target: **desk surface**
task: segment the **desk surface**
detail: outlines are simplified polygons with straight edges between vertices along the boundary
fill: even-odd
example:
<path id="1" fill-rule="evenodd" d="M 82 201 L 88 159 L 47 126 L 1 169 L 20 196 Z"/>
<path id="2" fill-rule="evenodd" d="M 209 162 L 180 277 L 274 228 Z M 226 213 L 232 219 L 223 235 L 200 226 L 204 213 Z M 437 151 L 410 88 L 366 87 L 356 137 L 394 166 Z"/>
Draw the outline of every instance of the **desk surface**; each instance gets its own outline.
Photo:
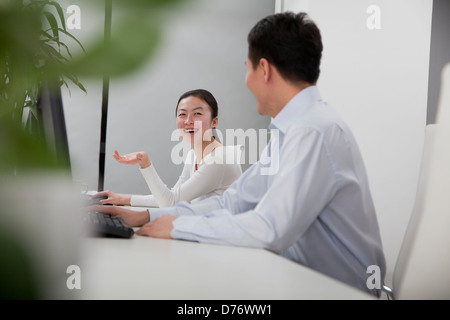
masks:
<path id="1" fill-rule="evenodd" d="M 148 299 L 187 300 L 234 299 L 238 300 L 317 299 L 375 299 L 369 295 L 266 250 L 249 248 L 204 244 L 185 241 L 157 239 L 134 235 L 132 239 L 90 238 L 83 239 L 84 260 L 81 267 L 83 274 L 82 299 Z"/>

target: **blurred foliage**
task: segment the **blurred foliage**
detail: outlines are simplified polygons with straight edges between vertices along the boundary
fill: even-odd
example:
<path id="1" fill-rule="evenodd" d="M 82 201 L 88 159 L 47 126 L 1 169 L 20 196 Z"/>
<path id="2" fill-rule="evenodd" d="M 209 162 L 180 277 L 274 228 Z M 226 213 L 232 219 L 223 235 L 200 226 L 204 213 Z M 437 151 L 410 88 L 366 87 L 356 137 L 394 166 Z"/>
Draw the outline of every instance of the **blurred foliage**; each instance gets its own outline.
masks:
<path id="1" fill-rule="evenodd" d="M 162 12 L 172 7 L 181 0 L 110 0 L 99 1 L 77 0 L 81 3 L 87 2 L 91 5 L 104 6 L 108 1 L 112 1 L 113 9 L 120 9 L 120 19 L 113 20 L 110 40 L 105 42 L 103 36 L 87 49 L 67 30 L 64 10 L 57 1 L 45 0 L 0 0 L 0 171 L 16 171 L 22 168 L 36 168 L 57 166 L 56 160 L 46 147 L 38 133 L 39 125 L 36 112 L 36 105 L 39 89 L 44 81 L 57 81 L 58 85 L 68 87 L 68 81 L 72 82 L 82 91 L 87 92 L 78 77 L 123 76 L 135 70 L 148 60 L 155 51 L 161 39 Z M 74 44 L 82 49 L 80 54 L 73 56 L 70 50 Z M 23 123 L 23 110 L 29 108 L 31 116 Z"/>
<path id="2" fill-rule="evenodd" d="M 56 70 L 60 68 L 70 61 L 71 55 L 68 45 L 62 41 L 61 35 L 66 35 L 82 47 L 81 43 L 66 30 L 64 13 L 60 5 L 56 1 L 40 0 L 10 1 L 3 2 L 0 8 L 0 138 L 1 145 L 0 156 L 0 168 L 10 171 L 23 167 L 55 166 L 57 162 L 49 153 L 41 136 L 36 108 L 40 87 L 50 76 L 47 70 L 49 66 Z M 85 89 L 74 73 L 67 70 L 62 70 L 58 73 L 54 72 L 51 76 L 60 85 L 67 85 L 66 78 L 71 81 L 84 91 Z M 29 109 L 28 117 L 24 118 L 24 109 Z"/>
<path id="3" fill-rule="evenodd" d="M 85 92 L 85 90 L 75 74 L 63 68 L 71 56 L 68 46 L 61 39 L 60 35 L 65 34 L 75 41 L 82 47 L 81 43 L 68 32 L 65 25 L 64 13 L 60 5 L 55 1 L 41 0 L 31 0 L 29 1 L 14 1 L 0 8 L 0 55 L 1 59 L 0 70 L 1 74 L 0 85 L 0 98 L 3 106 L 10 115 L 13 121 L 21 122 L 23 107 L 29 107 L 35 116 L 35 104 L 41 83 L 50 75 L 47 70 L 50 66 L 55 70 L 61 69 L 60 72 L 52 74 L 59 83 L 67 85 L 66 79 L 69 79 Z M 52 13 L 51 8 L 55 8 L 56 14 Z"/>
<path id="4" fill-rule="evenodd" d="M 82 77 L 92 77 L 100 79 L 105 76 L 124 76 L 137 69 L 151 57 L 161 40 L 161 20 L 166 16 L 158 14 L 169 9 L 180 0 L 112 0 L 113 10 L 120 9 L 120 17 L 113 21 L 110 41 L 105 42 L 102 36 L 92 46 L 86 47 L 67 30 L 65 12 L 58 1 L 44 0 L 0 0 L 0 175 L 5 187 L 8 183 L 7 178 L 37 169 L 64 168 L 44 142 L 37 117 L 36 104 L 42 84 L 56 79 L 57 86 L 64 88 L 69 87 L 68 82 L 74 83 L 80 90 L 87 92 L 78 79 Z M 26 248 L 13 236 L 0 229 L 0 299 L 42 299 L 35 271 Z M 104 7 L 109 0 L 76 0 L 91 5 Z M 29 110 L 30 117 L 24 122 L 24 110 Z M 74 48 L 82 48 L 77 55 L 70 51 Z"/>

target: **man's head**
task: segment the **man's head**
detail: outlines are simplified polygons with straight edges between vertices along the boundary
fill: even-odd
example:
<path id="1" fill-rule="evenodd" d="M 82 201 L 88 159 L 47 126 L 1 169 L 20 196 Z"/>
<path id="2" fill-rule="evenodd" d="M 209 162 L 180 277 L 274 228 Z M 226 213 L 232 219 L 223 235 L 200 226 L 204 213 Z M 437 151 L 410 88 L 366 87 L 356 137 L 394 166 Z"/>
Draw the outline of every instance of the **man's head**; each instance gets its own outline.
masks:
<path id="1" fill-rule="evenodd" d="M 286 12 L 268 16 L 257 23 L 252 29 L 248 35 L 248 42 L 249 48 L 248 57 L 255 69 L 261 58 L 265 58 L 270 63 L 276 67 L 281 76 L 285 79 L 294 83 L 300 82 L 306 82 L 310 84 L 315 84 L 319 76 L 320 70 L 320 63 L 322 52 L 322 44 L 320 32 L 315 23 L 310 20 L 306 13 L 301 13 L 295 14 L 291 12 Z"/>

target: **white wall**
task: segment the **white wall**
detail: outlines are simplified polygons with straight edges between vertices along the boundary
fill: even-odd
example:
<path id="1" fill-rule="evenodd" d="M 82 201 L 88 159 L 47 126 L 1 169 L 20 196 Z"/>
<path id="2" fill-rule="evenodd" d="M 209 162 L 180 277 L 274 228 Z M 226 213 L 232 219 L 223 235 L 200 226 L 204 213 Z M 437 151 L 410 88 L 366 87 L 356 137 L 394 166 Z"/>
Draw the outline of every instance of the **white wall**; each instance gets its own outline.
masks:
<path id="1" fill-rule="evenodd" d="M 217 128 L 225 134 L 225 129 L 267 128 L 269 120 L 257 114 L 253 97 L 245 85 L 245 62 L 247 55 L 247 35 L 252 26 L 260 19 L 269 14 L 273 13 L 274 1 L 246 1 L 244 6 L 240 0 L 223 0 L 192 2 L 177 14 L 166 27 L 165 39 L 155 60 L 135 74 L 131 78 L 112 80 L 110 90 L 110 116 L 108 124 L 108 134 L 107 155 L 112 154 L 115 148 L 122 152 L 146 150 L 164 182 L 171 187 L 181 173 L 182 165 L 174 166 L 171 156 L 171 149 L 180 142 L 169 140 L 175 128 L 175 109 L 179 96 L 186 91 L 198 88 L 205 88 L 214 94 L 219 104 L 219 123 Z M 119 192 L 148 193 L 146 185 L 137 169 L 117 164 L 110 156 L 106 163 L 105 188 L 115 189 Z"/>
<path id="2" fill-rule="evenodd" d="M 171 135 L 175 127 L 175 109 L 179 96 L 187 90 L 202 88 L 210 90 L 215 96 L 219 104 L 219 120 L 218 129 L 225 134 L 225 129 L 267 129 L 269 118 L 258 115 L 253 97 L 245 85 L 245 62 L 247 55 L 247 35 L 253 25 L 262 18 L 274 12 L 275 0 L 213 0 L 180 1 L 182 5 L 168 16 L 168 23 L 164 27 L 164 38 L 155 57 L 140 69 L 127 77 L 111 79 L 110 87 L 106 149 L 105 188 L 120 193 L 150 193 L 136 166 L 120 165 L 111 157 L 115 149 L 122 153 L 146 150 L 164 182 L 169 186 L 174 185 L 183 167 L 171 163 L 171 150 L 179 141 L 171 141 Z M 82 79 L 88 90 L 87 96 L 76 88 L 71 88 L 71 96 L 64 90 L 64 101 L 74 179 L 87 183 L 90 190 L 97 189 L 102 79 Z M 82 14 L 81 29 L 73 32 L 88 47 L 94 35 L 103 32 L 104 13 L 101 7 L 93 7 L 87 1 L 65 0 L 62 5 L 75 4 L 80 5 Z M 246 163 L 242 166 L 244 170 L 250 165 Z M 113 24 L 116 16 L 113 8 Z M 225 141 L 226 145 L 234 142 Z"/>
<path id="3" fill-rule="evenodd" d="M 318 85 L 324 99 L 337 108 L 354 132 L 365 160 L 379 222 L 388 268 L 387 282 L 389 283 L 414 202 L 426 120 L 432 5 L 432 1 L 416 0 L 399 0 L 395 1 L 379 0 L 342 0 L 284 1 L 277 1 L 277 8 L 281 10 L 306 11 L 317 24 L 322 33 L 324 48 L 320 79 Z M 379 10 L 379 17 L 372 9 L 372 5 L 378 6 L 373 10 Z"/>

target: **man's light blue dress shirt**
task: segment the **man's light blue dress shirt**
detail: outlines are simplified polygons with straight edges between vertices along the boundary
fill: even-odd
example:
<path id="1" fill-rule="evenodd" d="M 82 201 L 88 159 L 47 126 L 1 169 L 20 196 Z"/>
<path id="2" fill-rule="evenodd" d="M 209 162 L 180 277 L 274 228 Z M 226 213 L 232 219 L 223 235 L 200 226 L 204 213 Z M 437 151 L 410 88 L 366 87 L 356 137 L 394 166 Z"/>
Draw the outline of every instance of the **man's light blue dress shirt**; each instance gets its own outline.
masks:
<path id="1" fill-rule="evenodd" d="M 169 208 L 149 209 L 151 221 L 165 213 L 177 216 L 171 235 L 174 239 L 182 239 L 210 243 L 265 248 L 362 290 L 378 295 L 380 291 L 368 289 L 367 283 L 369 266 L 377 266 L 381 272 L 381 283 L 385 274 L 385 262 L 376 215 L 362 158 L 356 142 L 348 127 L 328 104 L 321 100 L 317 87 L 313 86 L 305 89 L 295 96 L 273 120 L 270 126 L 272 136 L 259 161 L 252 166 L 219 197 L 209 198 L 194 204 L 183 202 Z"/>

